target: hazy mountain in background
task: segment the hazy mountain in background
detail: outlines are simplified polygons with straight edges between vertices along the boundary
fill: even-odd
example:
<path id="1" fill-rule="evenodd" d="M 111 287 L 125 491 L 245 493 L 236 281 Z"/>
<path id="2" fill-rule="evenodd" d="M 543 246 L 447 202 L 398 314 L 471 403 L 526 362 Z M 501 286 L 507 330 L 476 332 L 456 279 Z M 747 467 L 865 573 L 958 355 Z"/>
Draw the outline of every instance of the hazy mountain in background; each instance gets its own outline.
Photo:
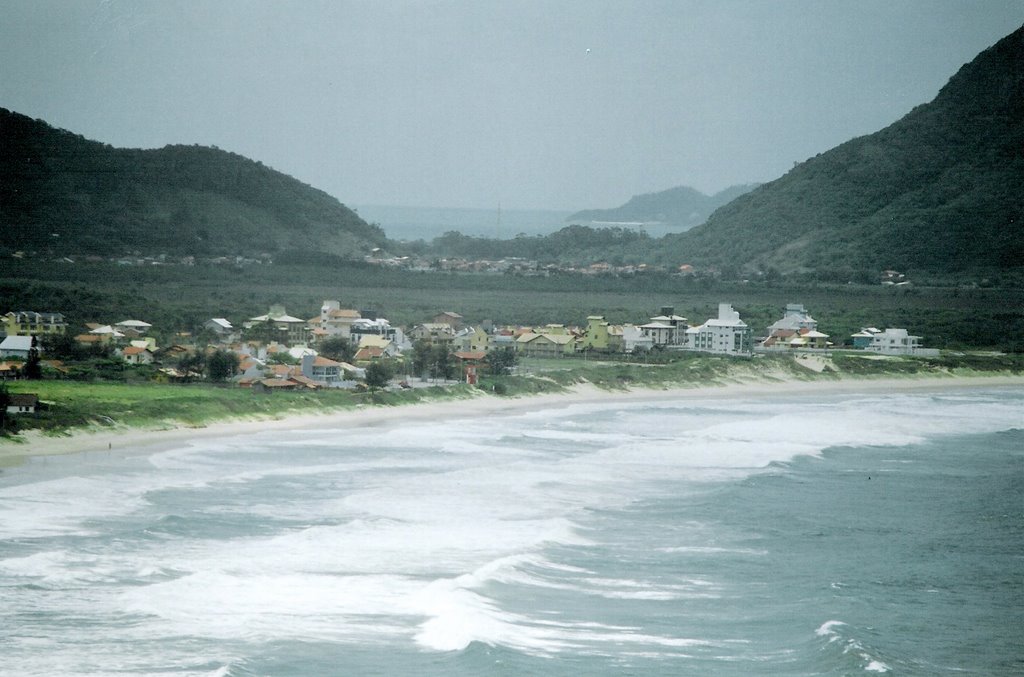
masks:
<path id="1" fill-rule="evenodd" d="M 0 108 L 0 221 L 3 225 L 1 246 L 9 250 L 38 250 L 70 254 L 89 253 L 112 255 L 129 252 L 207 255 L 245 255 L 289 249 L 326 252 L 342 256 L 357 256 L 386 240 L 382 230 L 368 224 L 333 197 L 252 160 L 214 148 L 195 146 L 169 146 L 156 150 L 117 149 Z"/>
<path id="2" fill-rule="evenodd" d="M 577 212 L 569 216 L 565 221 L 577 224 L 588 225 L 611 224 L 658 224 L 664 226 L 667 231 L 674 232 L 684 231 L 704 223 L 715 210 L 755 188 L 757 184 L 733 186 L 711 196 L 689 187 L 681 186 L 658 192 L 634 196 L 625 205 L 610 209 L 590 209 Z"/>
<path id="3" fill-rule="evenodd" d="M 852 140 L 796 166 L 785 175 L 742 196 L 717 211 L 707 223 L 681 235 L 666 237 L 660 249 L 661 260 L 738 267 L 748 271 L 773 269 L 781 272 L 872 269 L 925 270 L 939 273 L 1014 268 L 1024 266 L 1024 31 L 1022 27 L 979 55 L 952 77 L 932 102 L 919 106 L 895 123 L 876 133 Z"/>
<path id="4" fill-rule="evenodd" d="M 510 239 L 522 234 L 530 236 L 549 234 L 561 228 L 568 211 L 514 209 L 447 208 L 360 204 L 353 207 L 362 218 L 371 223 L 379 224 L 391 240 L 430 240 L 452 231 L 471 236 L 499 239 Z"/>

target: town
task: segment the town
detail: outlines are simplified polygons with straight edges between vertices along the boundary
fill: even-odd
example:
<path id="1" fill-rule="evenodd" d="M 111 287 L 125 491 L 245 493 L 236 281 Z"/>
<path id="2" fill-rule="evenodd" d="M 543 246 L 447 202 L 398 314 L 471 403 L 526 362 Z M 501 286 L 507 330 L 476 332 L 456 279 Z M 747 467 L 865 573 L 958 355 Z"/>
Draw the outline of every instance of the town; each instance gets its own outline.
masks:
<path id="1" fill-rule="evenodd" d="M 938 356 L 939 350 L 921 347 L 919 338 L 903 328 L 865 328 L 838 341 L 820 330 L 818 322 L 799 302 L 785 305 L 778 320 L 756 334 L 729 303 L 720 303 L 717 316 L 696 324 L 675 313 L 673 306 L 664 306 L 644 323 L 610 324 L 603 315 L 590 315 L 584 327 L 553 323 L 540 326 L 498 326 L 489 321 L 469 323 L 456 311 L 443 311 L 419 324 L 399 328 L 374 312 L 343 307 L 339 300 L 325 300 L 316 316 L 309 318 L 291 316 L 283 305 L 271 305 L 265 314 L 234 321 L 221 317 L 207 319 L 200 332 L 157 331 L 150 323 L 137 319 L 87 323 L 79 334 L 68 326 L 61 312 L 11 311 L 2 316 L 4 338 L 0 344 L 0 378 L 7 380 L 50 378 L 103 378 L 101 373 L 75 373 L 75 358 L 101 357 L 137 371 L 137 377 L 162 383 L 217 382 L 264 392 L 328 388 L 404 388 L 456 382 L 476 385 L 480 376 L 510 374 L 520 358 L 584 358 L 594 355 L 642 357 L 676 350 L 746 358 L 759 353 L 826 354 L 839 350 L 866 351 L 883 355 Z M 7 404 L 11 414 L 30 412 L 33 405 L 24 395 Z M 164 345 L 158 344 L 157 335 L 171 337 Z"/>

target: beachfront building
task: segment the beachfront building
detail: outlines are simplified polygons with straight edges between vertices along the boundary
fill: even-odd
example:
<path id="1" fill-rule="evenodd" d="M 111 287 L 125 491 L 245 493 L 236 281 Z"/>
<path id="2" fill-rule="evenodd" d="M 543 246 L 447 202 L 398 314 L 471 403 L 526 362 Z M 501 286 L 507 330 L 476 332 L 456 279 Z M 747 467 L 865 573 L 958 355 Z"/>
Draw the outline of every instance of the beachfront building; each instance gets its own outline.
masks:
<path id="1" fill-rule="evenodd" d="M 873 335 L 871 341 L 866 350 L 888 355 L 903 355 L 936 356 L 940 353 L 937 349 L 924 349 L 920 344 L 921 337 L 910 335 L 906 329 L 900 328 L 889 328 Z"/>
<path id="2" fill-rule="evenodd" d="M 791 303 L 786 305 L 783 317 L 768 327 L 767 335 L 771 337 L 775 331 L 782 330 L 789 330 L 795 332 L 806 330 L 812 331 L 817 330 L 818 322 L 812 317 L 809 314 L 802 304 Z"/>
<path id="3" fill-rule="evenodd" d="M 817 331 L 818 323 L 807 311 L 802 304 L 791 303 L 786 305 L 783 317 L 772 324 L 767 329 L 767 335 L 759 344 L 758 348 L 766 350 L 814 349 L 825 349 L 831 345 L 828 335 Z"/>
<path id="4" fill-rule="evenodd" d="M 471 352 L 476 352 L 481 351 L 485 353 L 490 350 L 490 335 L 481 327 L 465 327 L 457 332 L 454 338 L 452 346 L 456 351 Z"/>
<path id="5" fill-rule="evenodd" d="M 580 339 L 578 347 L 580 351 L 616 352 L 622 349 L 621 332 L 616 333 L 602 315 L 588 316 L 586 330 Z"/>
<path id="6" fill-rule="evenodd" d="M 646 352 L 653 348 L 653 341 L 643 331 L 639 326 L 628 323 L 620 326 L 614 326 L 609 329 L 613 333 L 621 332 L 622 348 L 625 353 Z M 682 336 L 685 341 L 685 329 Z"/>
<path id="7" fill-rule="evenodd" d="M 6 414 L 32 414 L 36 413 L 39 402 L 38 395 L 31 393 L 13 393 L 8 396 L 6 407 Z"/>
<path id="8" fill-rule="evenodd" d="M 675 309 L 671 306 L 663 306 L 659 315 L 651 318 L 649 323 L 640 326 L 640 330 L 651 342 L 653 346 L 672 348 L 684 347 L 686 340 L 687 318 L 673 314 Z"/>
<path id="9" fill-rule="evenodd" d="M 710 319 L 700 326 L 691 327 L 685 331 L 685 348 L 689 350 L 722 354 L 737 355 L 750 355 L 752 351 L 750 328 L 741 320 L 738 312 L 728 303 L 720 303 L 719 308 L 719 313 L 717 318 Z"/>
<path id="10" fill-rule="evenodd" d="M 851 335 L 852 343 L 853 347 L 857 349 L 867 349 L 872 343 L 874 336 L 881 333 L 881 330 L 874 327 L 862 328 L 859 332 Z"/>
<path id="11" fill-rule="evenodd" d="M 574 353 L 576 348 L 576 337 L 568 332 L 556 333 L 545 332 L 537 333 L 531 331 L 520 334 L 516 340 L 516 350 L 524 355 L 534 357 L 559 357 Z"/>

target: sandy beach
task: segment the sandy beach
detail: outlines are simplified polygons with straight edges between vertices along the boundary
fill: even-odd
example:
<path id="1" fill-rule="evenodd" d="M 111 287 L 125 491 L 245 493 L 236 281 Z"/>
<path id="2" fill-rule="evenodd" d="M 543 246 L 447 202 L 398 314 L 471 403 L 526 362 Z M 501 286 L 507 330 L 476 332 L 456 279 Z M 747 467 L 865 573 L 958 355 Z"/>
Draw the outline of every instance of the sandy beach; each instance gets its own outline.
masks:
<path id="1" fill-rule="evenodd" d="M 0 442 L 0 467 L 9 467 L 35 456 L 71 454 L 107 450 L 140 450 L 202 438 L 234 436 L 270 430 L 280 430 L 354 426 L 393 425 L 401 422 L 500 415 L 532 410 L 598 402 L 741 398 L 772 396 L 840 395 L 846 393 L 913 392 L 979 388 L 1024 388 L 1024 376 L 991 376 L 860 379 L 768 382 L 760 381 L 667 389 L 636 389 L 611 391 L 584 384 L 563 393 L 507 398 L 482 394 L 474 399 L 452 400 L 395 406 L 369 406 L 340 411 L 291 415 L 273 419 L 245 419 L 220 422 L 201 427 L 185 426 L 167 429 L 130 428 L 83 430 L 61 437 L 45 436 L 31 431 L 22 435 L 19 442 Z"/>

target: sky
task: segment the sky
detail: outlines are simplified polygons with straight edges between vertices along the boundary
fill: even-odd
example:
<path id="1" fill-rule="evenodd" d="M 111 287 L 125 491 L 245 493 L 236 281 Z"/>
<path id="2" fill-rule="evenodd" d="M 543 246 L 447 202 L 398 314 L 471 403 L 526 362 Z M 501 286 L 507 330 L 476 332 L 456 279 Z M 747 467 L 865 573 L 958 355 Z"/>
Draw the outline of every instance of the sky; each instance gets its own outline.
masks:
<path id="1" fill-rule="evenodd" d="M 616 207 L 635 195 L 686 185 L 711 193 L 736 184 L 773 180 L 800 162 L 852 138 L 879 130 L 933 97 L 959 67 L 1024 23 L 1022 0 L 635 0 L 279 0 L 0 0 L 0 106 L 116 147 L 158 148 L 168 144 L 208 144 L 252 158 L 331 194 L 346 204 L 569 210 Z"/>

